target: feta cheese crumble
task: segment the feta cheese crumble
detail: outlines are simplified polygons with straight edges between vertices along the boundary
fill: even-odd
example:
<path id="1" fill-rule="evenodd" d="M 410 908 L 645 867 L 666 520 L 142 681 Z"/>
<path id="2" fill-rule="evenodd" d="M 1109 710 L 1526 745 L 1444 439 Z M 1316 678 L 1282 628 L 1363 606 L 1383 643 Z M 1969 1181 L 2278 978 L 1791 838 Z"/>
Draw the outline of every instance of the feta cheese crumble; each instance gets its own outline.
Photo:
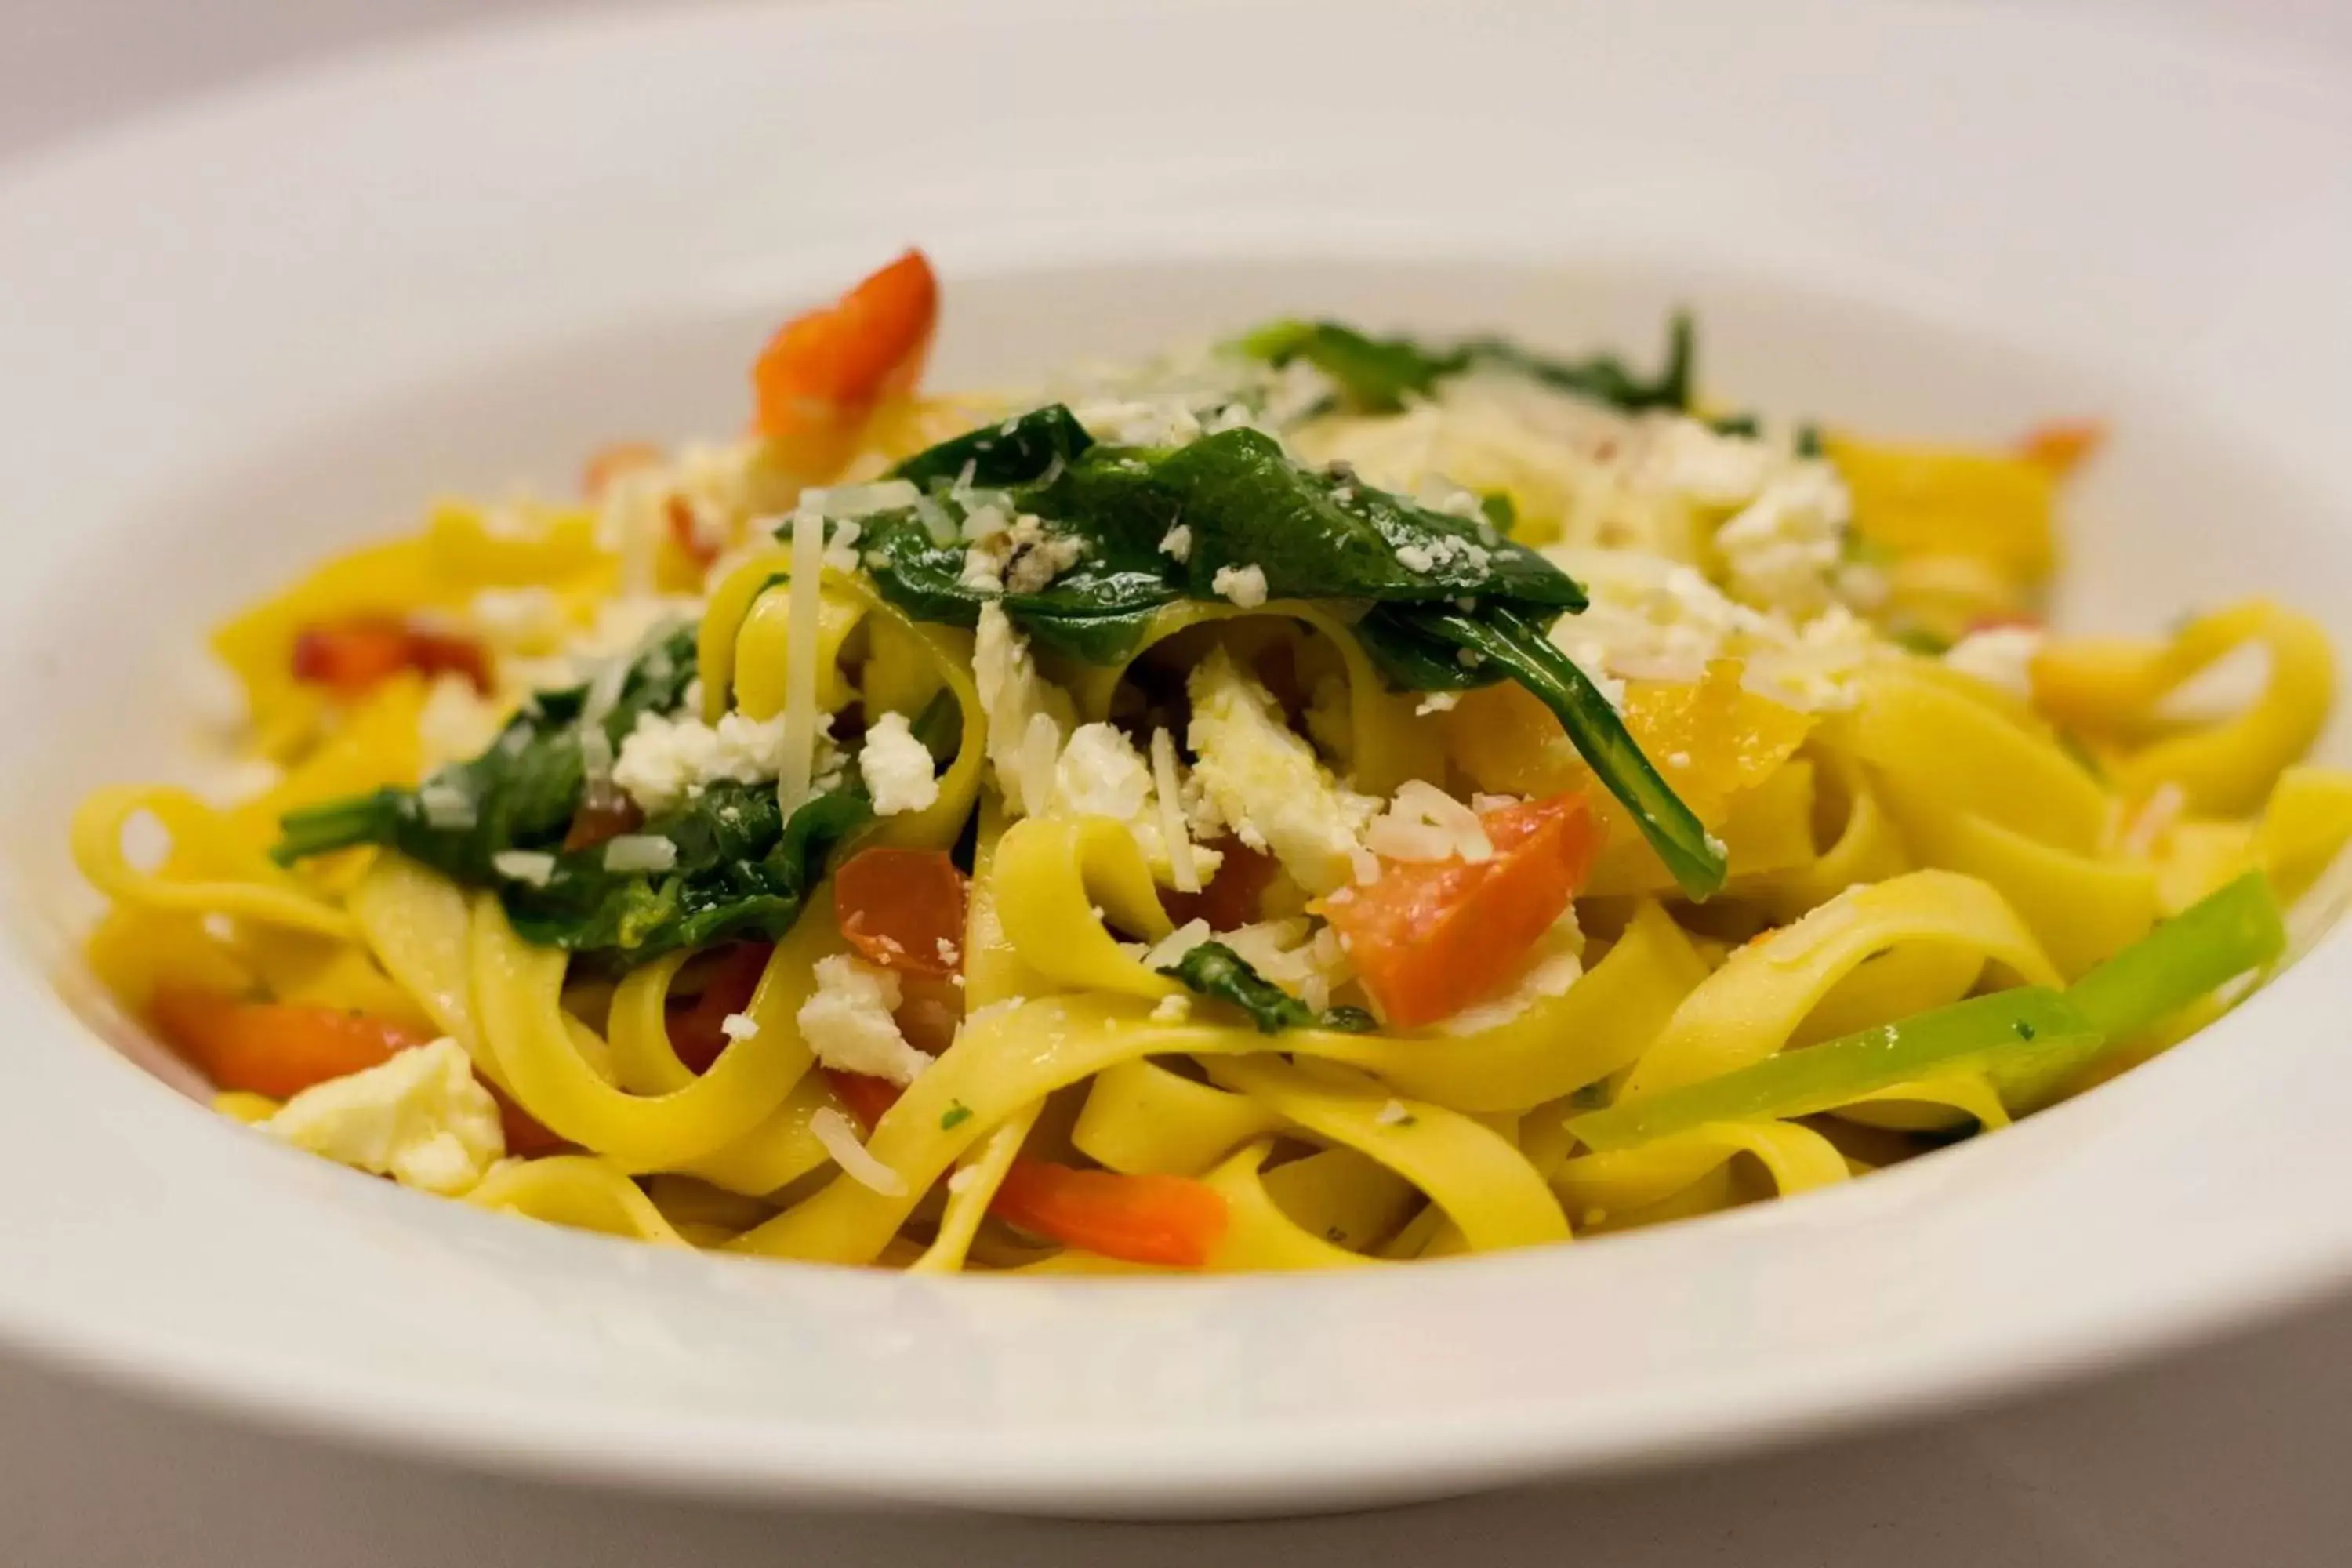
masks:
<path id="1" fill-rule="evenodd" d="M 1290 730 L 1271 696 L 1235 664 L 1226 651 L 1219 647 L 1192 671 L 1188 683 L 1192 710 L 1187 740 L 1197 760 L 1193 774 L 1208 801 L 1245 845 L 1272 853 L 1301 887 L 1313 895 L 1332 891 L 1349 880 L 1361 832 L 1381 803 L 1341 786 L 1318 759 L 1308 742 Z"/>
<path id="2" fill-rule="evenodd" d="M 930 1065 L 930 1058 L 906 1040 L 892 1015 L 903 1001 L 898 975 L 845 953 L 821 958 L 814 966 L 815 989 L 795 1016 L 802 1035 L 823 1065 L 836 1070 L 862 1073 L 904 1086 Z"/>
<path id="3" fill-rule="evenodd" d="M 456 1040 L 446 1037 L 397 1053 L 383 1064 L 300 1090 L 262 1125 L 267 1131 L 295 1147 L 425 1192 L 455 1197 L 471 1190 L 506 1152 L 499 1105 L 475 1078 L 470 1057 Z"/>
<path id="4" fill-rule="evenodd" d="M 785 759 L 786 715 L 758 721 L 730 711 L 713 727 L 688 711 L 676 716 L 644 713 L 623 742 L 611 779 L 650 816 L 677 807 L 720 780 L 757 784 L 776 779 Z M 814 787 L 822 791 L 838 781 L 845 761 L 830 741 L 830 715 L 814 715 L 817 752 Z"/>
<path id="5" fill-rule="evenodd" d="M 1268 601 L 1268 584 L 1263 569 L 1255 565 L 1220 567 L 1213 576 L 1212 586 L 1213 591 L 1241 608 L 1251 609 L 1261 606 Z"/>
<path id="6" fill-rule="evenodd" d="M 909 721 L 903 713 L 890 712 L 881 715 L 867 731 L 859 757 L 860 766 L 877 816 L 887 816 L 925 810 L 938 802 L 940 793 L 932 755 L 914 734 Z"/>

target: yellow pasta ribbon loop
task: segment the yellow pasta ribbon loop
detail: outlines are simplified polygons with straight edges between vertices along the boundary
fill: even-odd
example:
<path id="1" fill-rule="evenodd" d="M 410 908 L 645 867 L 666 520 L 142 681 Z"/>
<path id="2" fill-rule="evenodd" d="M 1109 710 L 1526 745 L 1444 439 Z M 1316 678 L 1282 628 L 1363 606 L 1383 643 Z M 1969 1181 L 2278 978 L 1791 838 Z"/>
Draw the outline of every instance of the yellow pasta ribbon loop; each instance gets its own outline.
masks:
<path id="1" fill-rule="evenodd" d="M 1748 1154 L 1758 1161 L 1780 1195 L 1788 1196 L 1846 1180 L 1850 1173 L 1844 1156 L 1822 1135 L 1795 1123 L 1776 1121 L 1714 1122 L 1630 1150 L 1582 1155 L 1569 1161 L 1553 1178 L 1551 1185 L 1575 1223 L 1587 1228 L 1615 1228 L 1705 1182 L 1738 1155 Z M 1728 1193 L 1702 1194 L 1706 1206 L 1717 1206 Z"/>
<path id="2" fill-rule="evenodd" d="M 1401 1175 L 1446 1213 L 1474 1251 L 1566 1241 L 1570 1235 L 1557 1202 L 1512 1142 L 1470 1117 L 1427 1101 L 1399 1100 L 1379 1083 L 1332 1072 L 1312 1072 L 1265 1057 L 1210 1063 L 1211 1077 L 1255 1099 L 1319 1139 L 1355 1150 Z"/>
<path id="3" fill-rule="evenodd" d="M 631 1168 L 640 1172 L 663 1169 L 695 1177 L 732 1193 L 752 1196 L 769 1195 L 826 1164 L 832 1157 L 812 1129 L 816 1111 L 829 1109 L 839 1114 L 848 1114 L 822 1073 L 809 1071 L 799 1079 L 773 1112 L 744 1136 L 711 1152 L 670 1163 L 638 1163 Z"/>
<path id="4" fill-rule="evenodd" d="M 1107 1168 L 1129 1174 L 1160 1173 L 1192 1176 L 1209 1169 L 1238 1146 L 1280 1130 L 1285 1121 L 1278 1112 L 1249 1097 L 1194 1080 L 1150 1060 L 1139 1059 L 1116 1064 L 1094 1077 L 1071 1133 L 1074 1147 Z"/>
<path id="5" fill-rule="evenodd" d="M 619 1168 L 593 1155 L 556 1155 L 535 1160 L 506 1163 L 493 1169 L 463 1200 L 474 1206 L 624 1238 L 680 1247 L 691 1246 L 647 1195 Z"/>
<path id="6" fill-rule="evenodd" d="M 1822 788 L 1817 787 L 1816 798 L 1825 792 L 1842 815 L 1827 847 L 1801 864 L 1763 879 L 1754 890 L 1776 921 L 1790 921 L 1855 884 L 1883 880 L 1915 866 L 1891 816 L 1878 800 L 1876 787 L 1858 759 L 1844 752 L 1823 750 L 1816 772 Z"/>
<path id="7" fill-rule="evenodd" d="M 1089 721 L 1108 720 L 1113 698 L 1131 665 L 1154 645 L 1194 626 L 1261 617 L 1276 617 L 1297 622 L 1322 635 L 1338 653 L 1347 675 L 1351 744 L 1349 770 L 1353 788 L 1384 796 L 1411 777 L 1442 782 L 1445 774 L 1442 745 L 1413 712 L 1416 698 L 1390 691 L 1347 623 L 1310 602 L 1281 600 L 1251 609 L 1228 605 L 1186 602 L 1160 610 L 1124 662 L 1076 670 L 1070 682 L 1079 711 Z"/>
<path id="8" fill-rule="evenodd" d="M 2252 847 L 2282 899 L 2290 901 L 2301 896 L 2338 856 L 2352 835 L 2352 773 L 2340 770 L 2297 766 L 2286 769 L 2280 777 L 2252 837 Z"/>
<path id="9" fill-rule="evenodd" d="M 1838 1117 L 1865 1125 L 1906 1131 L 1940 1131 L 1971 1120 L 1987 1131 L 2011 1125 L 2011 1118 L 1992 1083 L 1982 1073 L 1960 1073 L 1895 1086 L 1855 1098 L 1834 1111 Z"/>
<path id="10" fill-rule="evenodd" d="M 865 1263 L 878 1255 L 923 1191 L 987 1130 L 1057 1090 L 1125 1061 L 1158 1055 L 1230 1056 L 1264 1050 L 1265 1038 L 1252 1031 L 1192 1023 L 1161 1023 L 1141 999 L 1069 996 L 1035 1000 L 971 1020 L 947 1052 L 911 1085 L 867 1139 L 867 1152 L 903 1179 L 904 1191 L 886 1195 L 843 1176 L 732 1245 L 742 1250 L 814 1259 Z M 1325 1059 L 1365 1068 L 1409 1046 L 1411 1057 L 1422 1059 L 1454 1042 L 1404 1042 L 1317 1030 L 1295 1030 L 1282 1036 L 1282 1047 L 1297 1057 Z M 942 1128 L 943 1113 L 958 1103 L 972 1114 Z"/>
<path id="11" fill-rule="evenodd" d="M 906 647 L 921 648 L 940 683 L 953 693 L 961 710 L 961 727 L 956 756 L 939 778 L 939 797 L 930 807 L 878 819 L 856 835 L 856 845 L 878 844 L 941 848 L 954 842 L 973 810 L 985 768 L 986 721 L 971 672 L 970 634 L 917 623 L 886 600 L 861 577 L 826 572 L 826 595 L 850 605 L 875 633 Z M 755 610 L 791 572 L 791 552 L 778 549 L 756 552 L 730 574 L 711 595 L 698 633 L 698 671 L 704 689 L 704 719 L 716 724 L 738 686 L 739 644 Z M 786 663 L 779 639 L 772 655 L 762 654 L 761 664 L 780 684 Z M 823 654 L 819 688 L 836 666 L 837 647 Z M 782 639 L 789 610 L 778 609 L 773 627 L 763 636 Z M 789 593 L 772 595 L 776 605 L 789 605 Z"/>
<path id="12" fill-rule="evenodd" d="M 310 893 L 296 878 L 277 866 L 219 812 L 184 789 L 145 786 L 110 786 L 94 791 L 80 803 L 71 825 L 70 843 L 76 864 L 89 881 L 116 903 L 182 914 L 218 914 L 346 942 L 357 939 L 357 930 L 348 913 Z M 123 842 L 126 830 L 140 816 L 152 817 L 167 834 L 170 846 L 161 866 L 151 873 L 132 864 Z"/>
<path id="13" fill-rule="evenodd" d="M 2284 770 L 2303 756 L 2319 734 L 2334 693 L 2334 661 L 2326 633 L 2310 618 L 2259 597 L 2195 618 L 2168 641 L 2120 638 L 2079 638 L 2053 644 L 2036 658 L 2032 670 L 2037 704 L 2062 724 L 2116 742 L 2107 764 L 2117 785 L 2129 796 L 2144 796 L 2167 782 L 2180 787 L 2191 810 L 2216 816 L 2243 816 L 2257 810 Z M 2168 726 L 2158 710 L 2165 699 L 2203 670 L 2248 644 L 2265 650 L 2270 666 L 2263 694 L 2232 718 L 2198 726 Z"/>
<path id="14" fill-rule="evenodd" d="M 760 1027 L 751 1037 L 731 1043 L 708 1072 L 676 1092 L 649 1097 L 632 1096 L 604 1079 L 583 1055 L 560 999 L 569 955 L 527 943 L 515 932 L 495 894 L 474 900 L 471 947 L 476 1016 L 515 1099 L 536 1119 L 562 1136 L 625 1164 L 670 1169 L 742 1138 L 778 1108 L 812 1063 L 793 1019 L 814 988 L 813 966 L 833 936 L 828 921 L 803 921 L 778 944 L 747 1011 Z"/>
<path id="15" fill-rule="evenodd" d="M 1955 945 L 1972 950 L 2029 984 L 2057 985 L 2061 979 L 2038 943 L 1997 890 L 1975 879 L 1940 870 L 1921 870 L 1841 894 L 1791 926 L 1774 931 L 1736 952 L 1682 1004 L 1663 1034 L 1633 1068 L 1622 1089 L 1622 1098 L 1636 1098 L 1709 1079 L 1766 1058 L 1785 1047 L 1803 1021 L 1840 982 L 1876 953 L 1908 943 Z"/>
<path id="16" fill-rule="evenodd" d="M 762 721 L 783 712 L 787 702 L 787 668 L 789 661 L 791 595 L 772 591 L 758 595 L 737 631 L 732 687 L 735 706 L 746 717 Z M 864 618 L 864 606 L 829 584 L 818 599 L 816 700 L 819 710 L 830 713 L 844 706 L 851 694 L 839 664 L 842 647 Z"/>
<path id="17" fill-rule="evenodd" d="M 1422 1195 L 1406 1177 L 1358 1151 L 1342 1146 L 1323 1149 L 1264 1171 L 1261 1179 L 1265 1193 L 1301 1230 L 1360 1255 L 1394 1235 L 1422 1202 Z"/>
<path id="18" fill-rule="evenodd" d="M 1151 970 L 1120 944 L 1106 925 L 1104 916 L 1149 941 L 1158 941 L 1172 931 L 1144 855 L 1124 825 L 1108 817 L 1029 817 L 1010 826 L 998 842 L 987 878 L 992 907 L 1007 939 L 1025 967 L 1068 989 L 1156 998 L 1181 993 L 1180 984 Z"/>
<path id="19" fill-rule="evenodd" d="M 911 1273 L 950 1273 L 962 1268 L 982 1218 L 1044 1108 L 1040 1101 L 992 1130 L 975 1152 L 959 1163 L 960 1188 L 951 1185 L 932 1245 L 908 1268 Z"/>
<path id="20" fill-rule="evenodd" d="M 606 1024 L 606 1034 L 616 1085 L 636 1096 L 675 1093 L 689 1086 L 697 1076 L 677 1056 L 668 1034 L 667 1005 L 675 976 L 694 955 L 689 950 L 663 956 L 627 973 L 614 988 Z"/>
<path id="21" fill-rule="evenodd" d="M 2001 707 L 1991 689 L 1942 679 L 1922 660 L 1905 660 L 1868 666 L 1855 677 L 1856 704 L 1825 728 L 1828 743 L 1848 752 L 1886 779 L 2035 840 L 2078 854 L 2095 853 L 2106 832 L 2111 799 L 2095 778 L 2048 735 L 2037 732 Z"/>
<path id="22" fill-rule="evenodd" d="M 394 852 L 379 853 L 348 897 L 347 907 L 368 946 L 387 973 L 428 1016 L 438 1031 L 464 1046 L 481 1077 L 505 1089 L 509 1081 L 475 1020 L 471 963 L 471 910 L 468 895 L 454 882 Z"/>
<path id="23" fill-rule="evenodd" d="M 1655 903 L 1643 903 L 1610 952 L 1557 997 L 1537 997 L 1517 1016 L 1465 1036 L 1428 1030 L 1406 1037 L 1363 1036 L 1354 1062 L 1402 1091 L 1469 1112 L 1513 1111 L 1558 1098 L 1620 1071 L 1638 1059 L 1707 973 L 1706 964 L 1682 930 Z"/>

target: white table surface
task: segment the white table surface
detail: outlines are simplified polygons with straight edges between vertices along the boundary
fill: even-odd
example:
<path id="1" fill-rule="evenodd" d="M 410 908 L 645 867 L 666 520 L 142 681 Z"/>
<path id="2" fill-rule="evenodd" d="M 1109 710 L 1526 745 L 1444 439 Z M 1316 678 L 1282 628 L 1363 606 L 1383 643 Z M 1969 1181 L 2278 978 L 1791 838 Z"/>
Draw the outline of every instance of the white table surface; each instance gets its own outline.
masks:
<path id="1" fill-rule="evenodd" d="M 1571 1563 L 1631 1568 L 2062 1565 L 2285 1568 L 2352 1562 L 2352 1299 L 2150 1364 L 2102 1374 L 2003 1408 L 1704 1468 L 1334 1519 L 1230 1525 L 1114 1526 L 911 1514 L 792 1513 L 614 1495 L 470 1476 L 256 1432 L 0 1358 L 0 1565 L 408 1568 L 412 1565 L 836 1563 L 1158 1565 L 1218 1561 L 1361 1568 L 1478 1558 L 1483 1568 Z M 172 98 L 323 54 L 477 20 L 558 9 L 559 0 L 0 0 L 0 158 Z M 2282 31 L 2300 47 L 2352 51 L 2352 5 L 2324 0 L 2145 0 L 2136 7 Z M 2122 8 L 2133 0 L 2052 0 Z"/>

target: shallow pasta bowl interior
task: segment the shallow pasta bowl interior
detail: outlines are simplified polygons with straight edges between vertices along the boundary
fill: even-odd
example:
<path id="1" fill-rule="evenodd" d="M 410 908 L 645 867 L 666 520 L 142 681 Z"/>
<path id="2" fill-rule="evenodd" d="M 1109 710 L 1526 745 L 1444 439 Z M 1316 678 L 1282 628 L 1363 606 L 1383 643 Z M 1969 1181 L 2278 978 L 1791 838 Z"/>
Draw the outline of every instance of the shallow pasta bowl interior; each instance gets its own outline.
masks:
<path id="1" fill-rule="evenodd" d="M 2284 595 L 2352 638 L 2352 457 L 2346 448 L 2352 94 L 2332 68 L 2053 13 L 1631 5 L 1451 16 L 1399 7 L 851 10 L 598 19 L 446 45 L 217 101 L 0 174 L 0 474 L 11 559 L 0 593 L 10 942 L 0 968 L 8 1092 L 0 1098 L 0 1341 L 270 1421 L 504 1467 L 696 1489 L 1099 1511 L 1285 1510 L 1398 1498 L 1712 1450 L 1990 1392 L 2209 1329 L 2336 1280 L 2352 1266 L 2352 1212 L 2331 1195 L 2352 1089 L 2341 935 L 2211 1032 L 2129 1079 L 2002 1133 L 1825 1194 L 1627 1237 L 1360 1277 L 1039 1283 L 935 1280 L 666 1254 L 436 1204 L 274 1147 L 208 1116 L 75 970 L 63 820 L 86 785 L 185 768 L 192 656 L 207 619 L 328 548 L 400 525 L 431 492 L 562 481 L 601 437 L 724 430 L 741 418 L 741 363 L 766 323 L 912 237 L 950 279 L 940 380 L 998 379 L 1291 310 L 1642 346 L 1675 300 L 1700 310 L 1710 383 L 1770 407 L 1928 434 L 1998 438 L 2041 413 L 2104 413 L 2122 437 L 2076 506 L 2065 611 L 2078 624 L 2151 630 L 2178 610 L 2255 590 Z"/>

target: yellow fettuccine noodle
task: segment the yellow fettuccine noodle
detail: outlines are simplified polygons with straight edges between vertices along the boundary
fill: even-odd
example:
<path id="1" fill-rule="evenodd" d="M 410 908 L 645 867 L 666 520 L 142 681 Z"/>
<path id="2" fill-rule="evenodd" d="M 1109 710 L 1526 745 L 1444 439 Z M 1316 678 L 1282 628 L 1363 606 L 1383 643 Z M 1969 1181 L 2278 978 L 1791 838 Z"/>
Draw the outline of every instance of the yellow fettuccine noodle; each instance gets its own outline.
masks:
<path id="1" fill-rule="evenodd" d="M 609 506 L 441 504 L 418 532 L 333 559 L 221 626 L 213 640 L 250 709 L 244 751 L 276 772 L 233 805 L 163 784 L 96 790 L 69 826 L 74 860 L 108 903 L 87 950 L 99 978 L 134 1012 L 166 990 L 348 1012 L 462 1045 L 478 1078 L 572 1149 L 490 1163 L 466 1202 L 655 1245 L 939 1273 L 1109 1274 L 1170 1270 L 1016 1226 L 1008 1177 L 1075 1163 L 1135 1192 L 1192 1182 L 1220 1207 L 1208 1269 L 1350 1268 L 1563 1241 L 1822 1189 L 2013 1112 L 1983 1072 L 1932 1072 L 1793 1121 L 1718 1121 L 1607 1153 L 1580 1148 L 1568 1126 L 1584 1110 L 1661 1094 L 2008 985 L 2063 985 L 2248 868 L 2319 908 L 2352 826 L 2352 775 L 2306 762 L 2334 697 L 2333 652 L 2317 625 L 2264 599 L 2221 607 L 2160 638 L 2055 638 L 2033 650 L 2023 690 L 1980 660 L 1916 656 L 1895 642 L 2033 614 L 2057 553 L 2053 471 L 2020 456 L 1831 437 L 1826 470 L 1852 508 L 1834 565 L 1780 601 L 1751 583 L 1752 502 L 1674 488 L 1675 447 L 1738 457 L 1708 479 L 1806 460 L 1656 411 L 1622 427 L 1488 387 L 1519 424 L 1474 429 L 1442 391 L 1400 413 L 1304 416 L 1299 450 L 1420 481 L 1491 551 L 1503 538 L 1467 480 L 1517 500 L 1521 539 L 1637 540 L 1663 555 L 1654 600 L 1610 605 L 1607 680 L 1629 735 L 1725 853 L 1725 889 L 1691 900 L 1542 701 L 1490 666 L 1399 691 L 1367 599 L 1272 600 L 1243 573 L 1154 611 L 1118 655 L 1089 666 L 1023 617 L 1042 579 L 973 524 L 970 478 L 913 489 L 886 478 L 909 454 L 1018 405 L 888 396 L 861 429 L 663 460 Z M 937 791 L 857 825 L 823 867 L 707 1070 L 672 1037 L 708 949 L 632 962 L 533 945 L 520 893 L 551 828 L 496 886 L 464 886 L 405 855 L 364 845 L 284 868 L 269 858 L 286 812 L 421 783 L 457 721 L 492 731 L 548 686 L 586 686 L 678 613 L 695 614 L 699 708 L 614 742 L 701 744 L 822 729 L 874 799 L 922 784 L 921 759 L 864 750 L 885 714 L 920 727 Z M 1328 879 L 1279 872 L 1251 908 L 1178 901 L 1135 835 L 1141 822 L 1248 866 L 1295 800 L 1252 797 L 1308 773 L 1354 792 L 1343 842 L 1316 857 L 1369 894 L 1438 858 L 1480 858 L 1481 814 L 1582 791 L 1598 835 L 1580 886 L 1513 890 L 1507 853 L 1487 883 L 1559 912 L 1508 984 L 1436 1023 L 1404 1028 L 1376 1016 L 1382 952 L 1349 948 Z M 821 584 L 792 592 L 795 552 L 761 527 L 822 473 L 923 516 L 963 586 L 1006 576 L 1008 624 L 1032 639 L 1013 673 L 976 671 L 972 606 L 919 623 L 830 534 Z M 897 1019 L 818 1008 L 820 964 L 883 987 L 835 923 L 833 875 L 871 847 L 954 855 L 971 868 L 951 980 L 902 973 Z M 362 617 L 478 639 L 491 688 L 403 670 L 356 694 L 299 679 L 292 651 L 303 633 Z M 1186 674 L 1226 659 L 1314 755 L 1220 756 L 1225 799 L 1202 798 Z M 1109 743 L 1053 755 L 1057 798 L 1009 821 L 988 744 L 1003 703 L 1027 701 L 1066 748 L 1073 721 L 1113 727 Z M 1168 975 L 1154 951 L 1202 910 L 1268 987 L 1248 1011 Z M 899 1026 L 940 1052 L 869 1129 L 852 1115 L 858 1045 Z M 635 839 L 647 833 L 602 744 L 581 748 L 579 788 Z M 2209 669 L 2259 653 L 2261 679 L 2233 704 L 2189 706 Z M 2135 1043 L 2136 1060 L 2219 1014 L 2208 996 Z M 223 1084 L 221 1114 L 266 1123 L 279 1103 Z M 1617 474 L 1605 455 L 1622 445 L 1653 467 Z M 1501 894 L 1472 919 L 1517 927 Z M 1331 830 L 1291 813 L 1293 842 Z M 1244 412 L 1278 424 L 1262 386 Z M 1181 525 L 1158 548 L 1186 560 Z"/>

